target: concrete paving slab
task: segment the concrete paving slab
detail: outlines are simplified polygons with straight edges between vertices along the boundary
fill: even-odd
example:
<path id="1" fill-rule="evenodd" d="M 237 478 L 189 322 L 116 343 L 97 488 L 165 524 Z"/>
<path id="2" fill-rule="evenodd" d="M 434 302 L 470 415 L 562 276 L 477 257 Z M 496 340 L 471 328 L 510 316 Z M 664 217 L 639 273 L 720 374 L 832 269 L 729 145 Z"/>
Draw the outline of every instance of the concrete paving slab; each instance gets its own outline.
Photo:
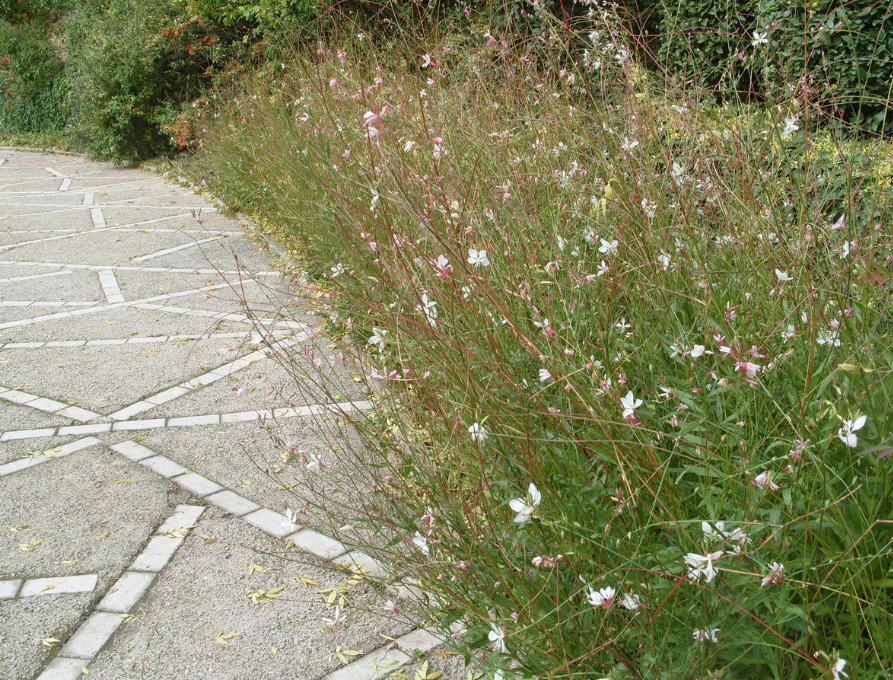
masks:
<path id="1" fill-rule="evenodd" d="M 0 465 L 5 465 L 24 458 L 37 457 L 53 458 L 54 450 L 89 435 L 81 433 L 62 436 L 31 438 L 6 441 L 0 442 Z"/>
<path id="2" fill-rule="evenodd" d="M 0 554 L 4 555 L 0 568 L 0 577 L 30 578 L 98 573 L 102 579 L 116 578 L 142 548 L 152 531 L 170 512 L 167 491 L 173 488 L 160 477 L 119 455 L 99 447 L 94 447 L 0 478 Z M 18 527 L 18 531 L 9 531 L 9 526 Z"/>
<path id="3" fill-rule="evenodd" d="M 222 282 L 221 276 L 213 274 L 190 274 L 178 272 L 169 272 L 135 271 L 122 270 L 116 273 L 120 288 L 128 300 L 142 299 L 164 294 L 187 290 L 191 290 Z M 150 262 L 145 263 L 146 268 L 154 264 Z M 197 300 L 205 297 L 196 295 Z M 227 311 L 233 310 L 231 305 Z"/>
<path id="4" fill-rule="evenodd" d="M 0 394 L 0 423 L 2 427 L 1 431 L 7 429 L 25 429 L 43 427 L 58 427 L 73 424 L 77 421 L 56 414 L 43 412 L 27 406 L 10 403 L 4 400 Z M 0 360 L 6 358 L 0 350 Z M 0 462 L 3 456 L 2 449 L 0 449 Z"/>
<path id="5" fill-rule="evenodd" d="M 3 350 L 2 354 L 11 358 L 10 362 L 0 365 L 0 384 L 12 386 L 23 383 L 34 385 L 34 391 L 45 397 L 62 400 L 69 399 L 73 393 L 79 396 L 68 403 L 103 413 L 108 413 L 128 405 L 144 396 L 148 396 L 213 369 L 231 359 L 220 352 L 230 346 L 226 340 L 210 340 L 142 346 L 130 344 L 44 350 Z M 35 361 L 35 351 L 53 355 L 51 362 Z"/>
<path id="6" fill-rule="evenodd" d="M 18 269 L 19 280 L 12 280 L 2 284 L 2 296 L 8 300 L 63 301 L 99 301 L 103 298 L 98 276 L 94 272 L 74 270 L 71 274 L 58 275 L 53 272 L 65 269 L 41 268 L 34 267 L 26 270 Z M 54 307 L 48 312 L 35 305 L 31 310 L 33 316 L 60 311 Z M 19 252 L 15 251 L 0 252 L 0 259 L 19 258 Z M 46 258 L 49 253 L 44 250 L 38 252 L 35 261 L 61 261 Z M 6 321 L 6 309 L 3 309 L 0 319 L 0 323 Z M 42 248 L 44 244 L 36 244 L 27 248 Z M 77 260 L 64 259 L 60 262 L 73 262 Z"/>
<path id="7" fill-rule="evenodd" d="M 57 653 L 62 643 L 75 628 L 94 599 L 93 593 L 83 593 L 41 597 L 20 598 L 12 600 L 0 600 L 0 659 L 2 663 L 2 677 L 12 680 L 29 680 L 38 676 L 46 663 Z"/>
<path id="8" fill-rule="evenodd" d="M 317 678 L 344 665 L 334 656 L 335 648 L 371 651 L 384 643 L 379 633 L 397 637 L 411 627 L 384 617 L 376 592 L 364 584 L 350 590 L 351 606 L 346 608 L 348 619 L 333 632 L 321 629 L 322 619 L 334 615 L 325 607 L 322 589 L 346 584 L 347 575 L 292 561 L 290 553 L 282 553 L 282 542 L 270 538 L 236 518 L 226 518 L 219 510 L 216 517 L 203 518 L 154 585 L 133 612 L 137 617 L 121 629 L 90 666 L 90 677 L 102 680 L 144 677 L 190 679 L 244 680 L 281 679 L 285 668 L 292 677 Z M 263 604 L 252 603 L 251 594 L 283 587 L 280 595 Z M 304 587 L 295 580 L 298 576 L 315 580 L 317 586 Z M 238 633 L 221 643 L 217 641 L 218 634 Z"/>
<path id="9" fill-rule="evenodd" d="M 73 205 L 71 209 L 54 207 L 46 211 L 38 211 L 32 206 L 23 206 L 21 214 L 10 216 L 10 219 L 3 220 L 4 226 L 14 225 L 14 230 L 48 230 L 48 218 L 52 218 L 53 228 L 60 229 L 70 228 L 80 231 L 87 231 L 93 227 L 88 210 Z M 27 240 L 41 237 L 41 234 L 32 234 Z M 45 237 L 53 234 L 44 234 Z"/>
<path id="10" fill-rule="evenodd" d="M 0 341 L 52 341 L 114 339 L 130 337 L 192 335 L 248 329 L 248 324 L 229 321 L 219 321 L 206 317 L 195 317 L 168 313 L 163 311 L 133 307 L 123 307 L 85 315 L 47 321 L 39 324 L 6 329 L 0 329 Z M 48 313 L 17 309 L 3 310 L 15 312 L 18 318 L 28 318 Z M 178 298 L 177 306 L 191 303 Z"/>
<path id="11" fill-rule="evenodd" d="M 127 262 L 150 252 L 182 244 L 183 238 L 177 238 L 175 233 L 157 233 L 143 234 L 139 232 L 123 234 L 119 232 L 94 230 L 69 238 L 43 241 L 29 245 L 20 245 L 1 254 L 25 260 L 75 262 L 83 264 L 99 265 L 108 263 L 110 256 L 119 262 Z M 152 264 L 159 266 L 165 266 L 160 259 Z"/>

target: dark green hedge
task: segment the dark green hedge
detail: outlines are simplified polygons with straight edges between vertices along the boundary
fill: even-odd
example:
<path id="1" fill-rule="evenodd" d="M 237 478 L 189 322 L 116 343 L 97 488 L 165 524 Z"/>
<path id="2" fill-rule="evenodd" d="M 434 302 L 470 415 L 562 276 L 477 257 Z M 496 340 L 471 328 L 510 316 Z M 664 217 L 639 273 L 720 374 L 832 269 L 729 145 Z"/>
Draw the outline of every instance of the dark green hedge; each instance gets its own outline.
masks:
<path id="1" fill-rule="evenodd" d="M 661 38 L 658 57 L 670 74 L 684 81 L 715 88 L 726 95 L 731 92 L 754 98 L 791 92 L 831 114 L 839 115 L 850 122 L 876 130 L 893 130 L 890 112 L 891 86 L 893 82 L 893 4 L 888 1 L 836 2 L 829 0 L 810 0 L 806 3 L 781 0 L 662 0 L 659 9 Z"/>

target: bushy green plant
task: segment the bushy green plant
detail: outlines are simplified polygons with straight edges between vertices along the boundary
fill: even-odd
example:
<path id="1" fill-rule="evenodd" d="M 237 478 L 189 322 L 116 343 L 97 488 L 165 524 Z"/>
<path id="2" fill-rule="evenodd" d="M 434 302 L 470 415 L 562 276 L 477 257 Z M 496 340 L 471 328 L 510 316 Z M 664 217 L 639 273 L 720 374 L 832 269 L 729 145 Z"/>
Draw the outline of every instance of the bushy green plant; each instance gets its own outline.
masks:
<path id="1" fill-rule="evenodd" d="M 52 43 L 46 25 L 41 22 L 32 21 L 23 23 L 0 25 L 0 130 L 8 132 L 57 132 L 63 128 L 68 118 L 68 82 L 58 50 Z"/>
<path id="2" fill-rule="evenodd" d="M 815 136 L 803 128 L 806 103 L 784 109 L 717 109 L 695 91 L 660 92 L 635 64 L 610 14 L 601 12 L 580 32 L 589 47 L 576 64 L 550 37 L 525 47 L 486 33 L 460 51 L 446 44 L 382 50 L 353 35 L 316 53 L 298 54 L 278 76 L 257 81 L 221 111 L 204 143 L 212 184 L 227 198 L 277 221 L 302 251 L 364 366 L 369 384 L 384 385 L 379 412 L 356 424 L 369 446 L 355 452 L 358 475 L 345 473 L 347 450 L 325 454 L 307 480 L 351 540 L 416 580 L 438 606 L 400 604 L 414 620 L 440 626 L 452 645 L 505 677 L 723 678 L 881 678 L 893 671 L 893 598 L 891 594 L 893 378 L 890 221 L 893 216 L 893 157 L 887 145 L 864 146 L 828 132 Z"/>
<path id="3" fill-rule="evenodd" d="M 145 3 L 135 0 L 83 3 L 68 18 L 69 46 L 68 66 L 72 80 L 73 138 L 97 157 L 130 160 L 172 151 L 171 127 L 176 122 L 181 106 L 199 96 L 210 81 L 210 69 L 221 58 L 225 48 L 210 26 L 199 17 L 191 16 L 186 0 L 167 0 L 157 3 Z"/>

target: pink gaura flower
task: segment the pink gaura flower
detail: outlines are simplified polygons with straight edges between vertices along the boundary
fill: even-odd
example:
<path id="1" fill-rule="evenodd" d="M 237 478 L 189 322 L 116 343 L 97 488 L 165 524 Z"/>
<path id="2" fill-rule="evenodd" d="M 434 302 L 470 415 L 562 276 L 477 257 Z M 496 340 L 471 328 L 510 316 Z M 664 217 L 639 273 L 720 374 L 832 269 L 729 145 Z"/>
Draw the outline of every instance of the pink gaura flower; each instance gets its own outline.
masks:
<path id="1" fill-rule="evenodd" d="M 757 373 L 761 370 L 761 366 L 752 362 L 746 361 L 736 362 L 735 366 L 736 370 L 746 373 L 747 376 L 752 379 L 756 377 Z"/>

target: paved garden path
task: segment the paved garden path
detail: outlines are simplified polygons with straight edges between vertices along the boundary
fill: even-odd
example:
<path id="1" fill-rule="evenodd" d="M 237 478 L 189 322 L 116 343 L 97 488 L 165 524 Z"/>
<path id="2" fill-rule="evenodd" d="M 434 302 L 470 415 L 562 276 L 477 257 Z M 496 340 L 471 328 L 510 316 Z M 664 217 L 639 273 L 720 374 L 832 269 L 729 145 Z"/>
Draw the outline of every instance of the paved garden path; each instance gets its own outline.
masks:
<path id="1" fill-rule="evenodd" d="M 401 600 L 355 576 L 357 567 L 375 570 L 376 564 L 327 536 L 326 518 L 294 499 L 312 456 L 337 469 L 337 410 L 371 408 L 361 387 L 350 380 L 336 408 L 325 395 L 297 385 L 275 355 L 324 357 L 332 352 L 314 330 L 320 323 L 299 297 L 288 294 L 288 279 L 252 235 L 200 197 L 153 174 L 66 156 L 0 149 L 0 680 L 129 679 L 354 679 L 415 672 L 413 654 L 434 649 L 439 641 L 383 609 L 385 599 Z M 431 667 L 458 677 L 454 661 L 431 656 Z M 332 588 L 345 595 L 343 609 L 325 605 Z"/>

